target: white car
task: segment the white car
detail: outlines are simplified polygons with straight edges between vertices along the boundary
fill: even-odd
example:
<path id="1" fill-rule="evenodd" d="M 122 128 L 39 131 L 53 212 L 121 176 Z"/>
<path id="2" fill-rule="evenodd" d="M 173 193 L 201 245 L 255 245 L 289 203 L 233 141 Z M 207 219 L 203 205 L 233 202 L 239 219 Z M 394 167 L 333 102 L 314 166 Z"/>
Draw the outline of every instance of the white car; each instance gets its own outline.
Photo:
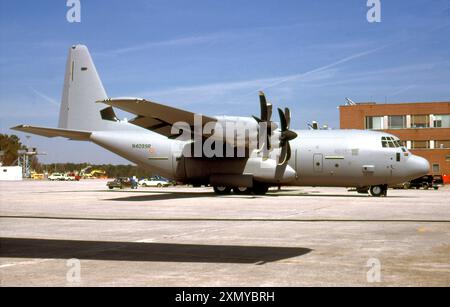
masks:
<path id="1" fill-rule="evenodd" d="M 64 174 L 58 173 L 55 173 L 51 174 L 48 178 L 48 180 L 53 181 L 67 181 L 68 179 L 68 177 Z"/>
<path id="2" fill-rule="evenodd" d="M 143 187 L 167 187 L 171 184 L 169 182 L 164 180 L 158 179 L 143 179 L 139 181 L 139 185 Z"/>

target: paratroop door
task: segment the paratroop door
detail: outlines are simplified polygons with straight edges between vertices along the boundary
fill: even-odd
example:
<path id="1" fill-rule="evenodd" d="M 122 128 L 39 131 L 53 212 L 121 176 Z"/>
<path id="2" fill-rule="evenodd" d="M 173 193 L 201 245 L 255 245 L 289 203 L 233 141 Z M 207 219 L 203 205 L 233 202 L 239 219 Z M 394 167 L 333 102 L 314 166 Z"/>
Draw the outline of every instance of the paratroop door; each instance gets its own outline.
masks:
<path id="1" fill-rule="evenodd" d="M 314 164 L 314 172 L 322 172 L 323 170 L 323 155 L 321 154 L 314 154 L 313 162 Z"/>

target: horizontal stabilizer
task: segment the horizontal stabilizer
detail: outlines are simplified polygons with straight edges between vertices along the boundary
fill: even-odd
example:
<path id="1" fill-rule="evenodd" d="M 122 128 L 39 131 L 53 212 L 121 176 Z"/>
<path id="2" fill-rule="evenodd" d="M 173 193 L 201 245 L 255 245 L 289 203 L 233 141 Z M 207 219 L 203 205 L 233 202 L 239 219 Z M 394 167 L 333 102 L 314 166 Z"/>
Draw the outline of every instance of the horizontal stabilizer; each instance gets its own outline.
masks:
<path id="1" fill-rule="evenodd" d="M 77 140 L 81 141 L 90 140 L 91 132 L 75 130 L 61 129 L 56 128 L 36 127 L 25 125 L 21 125 L 16 127 L 10 128 L 13 130 L 42 136 L 50 138 L 57 137 L 62 137 L 67 138 L 73 140 Z"/>

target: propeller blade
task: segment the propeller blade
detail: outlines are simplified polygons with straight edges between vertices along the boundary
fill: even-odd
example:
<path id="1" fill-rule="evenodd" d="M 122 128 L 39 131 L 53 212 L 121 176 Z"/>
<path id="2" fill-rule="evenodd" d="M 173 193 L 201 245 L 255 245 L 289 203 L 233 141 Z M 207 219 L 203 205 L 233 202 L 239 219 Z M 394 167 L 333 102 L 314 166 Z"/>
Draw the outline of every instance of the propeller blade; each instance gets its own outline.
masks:
<path id="1" fill-rule="evenodd" d="M 285 108 L 285 114 L 287 126 L 288 131 L 290 128 L 291 117 L 291 113 L 289 108 Z"/>
<path id="2" fill-rule="evenodd" d="M 292 153 L 290 144 L 288 142 L 288 153 L 287 160 L 289 161 L 291 158 Z"/>
<path id="3" fill-rule="evenodd" d="M 284 165 L 286 162 L 287 152 L 287 148 L 286 144 L 284 144 L 286 145 L 281 148 L 281 152 L 279 158 L 279 165 Z"/>
<path id="4" fill-rule="evenodd" d="M 291 147 L 289 143 L 287 141 L 282 148 L 279 159 L 279 165 L 283 165 L 285 164 L 290 160 L 291 156 Z"/>
<path id="5" fill-rule="evenodd" d="M 289 142 L 294 139 L 298 136 L 296 132 L 289 130 L 290 126 L 291 118 L 291 113 L 289 108 L 285 108 L 285 111 L 278 109 L 280 120 L 281 129 L 280 142 L 281 151 L 279 159 L 279 165 L 284 165 L 290 160 L 291 156 L 291 147 Z"/>
<path id="6" fill-rule="evenodd" d="M 259 95 L 260 99 L 261 115 L 261 121 L 267 121 L 268 119 L 268 104 L 264 93 L 262 92 L 260 92 Z"/>
<path id="7" fill-rule="evenodd" d="M 269 121 L 270 123 L 271 119 L 273 110 L 273 107 L 271 103 L 268 103 L 267 106 L 267 121 Z M 270 125 L 269 126 L 270 128 Z"/>
<path id="8" fill-rule="evenodd" d="M 261 151 L 266 147 L 267 150 L 270 150 L 271 148 L 270 138 L 272 134 L 273 129 L 272 128 L 273 123 L 271 121 L 272 114 L 273 110 L 273 108 L 272 104 L 268 103 L 265 94 L 261 91 L 259 94 L 260 101 L 261 117 L 259 118 L 255 116 L 252 117 L 258 122 L 258 124 L 264 123 L 266 124 L 265 128 L 265 132 L 259 132 L 262 133 L 266 133 L 265 143 L 263 143 L 260 147 L 260 151 Z M 259 128 L 262 128 L 261 124 Z"/>
<path id="9" fill-rule="evenodd" d="M 258 122 L 256 123 L 259 123 L 263 121 L 259 118 L 255 116 L 251 116 Z"/>
<path id="10" fill-rule="evenodd" d="M 298 134 L 295 132 L 291 130 L 287 130 L 282 133 L 283 140 L 287 141 L 288 142 L 297 138 Z"/>
<path id="11" fill-rule="evenodd" d="M 287 130 L 287 123 L 285 115 L 283 111 L 279 108 L 278 107 L 278 111 L 280 119 L 281 131 L 283 132 Z"/>

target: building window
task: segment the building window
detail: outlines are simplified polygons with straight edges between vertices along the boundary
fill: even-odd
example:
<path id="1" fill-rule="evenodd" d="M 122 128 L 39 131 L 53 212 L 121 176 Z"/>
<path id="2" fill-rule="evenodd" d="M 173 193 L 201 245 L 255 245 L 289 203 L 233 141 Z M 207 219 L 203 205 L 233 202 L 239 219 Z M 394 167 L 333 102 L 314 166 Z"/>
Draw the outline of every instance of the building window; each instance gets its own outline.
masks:
<path id="1" fill-rule="evenodd" d="M 434 119 L 433 126 L 435 128 L 450 128 L 450 115 L 434 115 Z"/>
<path id="2" fill-rule="evenodd" d="M 429 116 L 427 115 L 412 115 L 411 118 L 411 128 L 428 128 L 429 126 Z"/>
<path id="3" fill-rule="evenodd" d="M 450 162 L 450 155 L 446 155 L 446 161 L 449 162 Z"/>
<path id="4" fill-rule="evenodd" d="M 370 117 L 366 117 L 366 129 L 375 130 L 379 130 L 383 129 L 383 117 L 381 116 L 368 116 Z"/>
<path id="5" fill-rule="evenodd" d="M 412 149 L 428 149 L 429 147 L 429 141 L 412 141 Z"/>
<path id="6" fill-rule="evenodd" d="M 400 116 L 390 116 L 388 117 L 388 121 L 389 129 L 404 129 L 406 126 L 406 116 L 402 115 L 398 115 Z"/>
<path id="7" fill-rule="evenodd" d="M 437 149 L 449 149 L 450 147 L 450 140 L 441 140 L 439 141 L 435 141 L 435 145 L 434 148 Z"/>
<path id="8" fill-rule="evenodd" d="M 433 174 L 437 174 L 440 173 L 440 165 L 438 164 L 433 164 L 432 167 L 432 172 Z"/>

